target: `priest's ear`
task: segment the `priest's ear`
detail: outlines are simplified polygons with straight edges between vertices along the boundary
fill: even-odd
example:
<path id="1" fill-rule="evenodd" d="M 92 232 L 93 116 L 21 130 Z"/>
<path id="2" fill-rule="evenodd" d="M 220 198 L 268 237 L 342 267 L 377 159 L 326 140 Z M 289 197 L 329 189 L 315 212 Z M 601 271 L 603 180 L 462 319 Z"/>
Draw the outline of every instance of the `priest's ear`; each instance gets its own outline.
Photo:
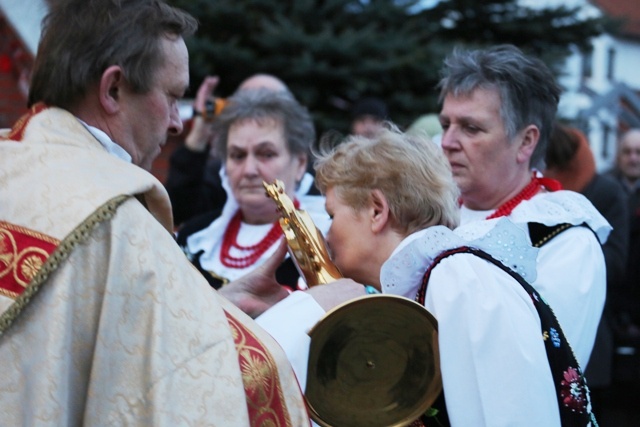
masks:
<path id="1" fill-rule="evenodd" d="M 125 80 L 121 67 L 116 65 L 114 65 L 107 68 L 103 73 L 99 83 L 99 98 L 102 108 L 109 114 L 116 114 L 120 109 L 120 104 L 119 104 Z"/>
<path id="2" fill-rule="evenodd" d="M 383 193 L 378 189 L 371 190 L 369 208 L 368 212 L 371 225 L 371 230 L 376 234 L 381 232 L 389 222 L 390 216 L 390 211 L 387 199 Z"/>

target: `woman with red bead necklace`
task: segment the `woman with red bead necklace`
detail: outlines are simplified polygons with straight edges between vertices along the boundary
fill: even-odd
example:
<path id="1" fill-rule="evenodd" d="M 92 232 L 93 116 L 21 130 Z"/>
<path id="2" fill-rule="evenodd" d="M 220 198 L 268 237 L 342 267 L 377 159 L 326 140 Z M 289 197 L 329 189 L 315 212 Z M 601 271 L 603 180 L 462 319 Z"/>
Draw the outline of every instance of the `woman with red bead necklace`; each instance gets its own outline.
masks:
<path id="1" fill-rule="evenodd" d="M 262 181 L 271 183 L 276 179 L 282 181 L 289 196 L 298 206 L 310 214 L 321 231 L 326 231 L 330 223 L 324 207 L 324 198 L 317 193 L 313 195 L 306 194 L 314 189 L 312 176 L 306 172 L 310 148 L 315 138 L 314 126 L 308 111 L 287 92 L 256 89 L 240 92 L 229 99 L 227 104 L 214 123 L 215 144 L 219 155 L 224 162 L 221 178 L 229 196 L 222 210 L 208 213 L 188 221 L 178 232 L 178 242 L 194 265 L 203 273 L 213 287 L 217 288 L 247 273 L 263 263 L 275 251 L 282 235 L 275 203 L 266 194 Z M 278 282 L 294 289 L 298 287 L 299 274 L 291 259 L 287 258 L 277 271 Z"/>
<path id="2" fill-rule="evenodd" d="M 606 288 L 606 268 L 601 245 L 607 240 L 611 227 L 606 220 L 585 197 L 575 192 L 562 190 L 560 185 L 539 173 L 556 114 L 561 90 L 549 68 L 539 59 L 525 54 L 513 45 L 504 45 L 467 51 L 456 50 L 445 60 L 440 87 L 441 110 L 439 115 L 442 128 L 441 146 L 449 162 L 461 196 L 460 224 L 457 233 L 465 232 L 469 238 L 485 233 L 501 219 L 506 218 L 519 225 L 528 236 L 531 243 L 541 249 L 537 257 L 537 279 L 531 284 L 553 308 L 582 367 L 588 364 L 605 300 Z M 496 243 L 504 244 L 498 237 Z"/>

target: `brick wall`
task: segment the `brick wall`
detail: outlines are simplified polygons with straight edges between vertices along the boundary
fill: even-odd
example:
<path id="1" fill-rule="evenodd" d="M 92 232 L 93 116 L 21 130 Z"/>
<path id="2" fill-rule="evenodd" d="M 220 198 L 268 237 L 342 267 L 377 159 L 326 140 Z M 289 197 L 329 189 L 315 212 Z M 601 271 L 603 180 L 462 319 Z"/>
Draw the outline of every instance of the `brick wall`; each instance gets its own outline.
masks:
<path id="1" fill-rule="evenodd" d="M 13 75 L 9 72 L 0 69 L 0 128 L 6 128 L 11 126 L 20 116 L 26 112 L 26 97 L 21 93 L 17 87 L 16 81 Z"/>
<path id="2" fill-rule="evenodd" d="M 5 128 L 9 127 L 21 116 L 27 111 L 28 78 L 33 64 L 33 58 L 16 34 L 14 29 L 6 20 L 2 14 L 0 14 L 0 128 Z"/>

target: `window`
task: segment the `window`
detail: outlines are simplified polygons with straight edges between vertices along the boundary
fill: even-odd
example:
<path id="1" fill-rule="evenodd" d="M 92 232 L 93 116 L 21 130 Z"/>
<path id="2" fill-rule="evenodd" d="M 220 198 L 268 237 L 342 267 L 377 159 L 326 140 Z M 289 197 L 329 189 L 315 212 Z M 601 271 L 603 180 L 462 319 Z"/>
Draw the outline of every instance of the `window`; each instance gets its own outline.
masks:
<path id="1" fill-rule="evenodd" d="M 607 79 L 611 81 L 614 80 L 615 64 L 616 52 L 615 48 L 611 47 L 608 49 L 607 62 Z"/>
<path id="2" fill-rule="evenodd" d="M 607 159 L 609 158 L 610 150 L 609 143 L 611 132 L 611 128 L 609 125 L 603 124 L 603 128 L 601 150 L 601 154 L 603 159 Z"/>
<path id="3" fill-rule="evenodd" d="M 594 49 L 590 48 L 582 52 L 582 80 L 592 77 L 593 71 L 593 50 Z"/>

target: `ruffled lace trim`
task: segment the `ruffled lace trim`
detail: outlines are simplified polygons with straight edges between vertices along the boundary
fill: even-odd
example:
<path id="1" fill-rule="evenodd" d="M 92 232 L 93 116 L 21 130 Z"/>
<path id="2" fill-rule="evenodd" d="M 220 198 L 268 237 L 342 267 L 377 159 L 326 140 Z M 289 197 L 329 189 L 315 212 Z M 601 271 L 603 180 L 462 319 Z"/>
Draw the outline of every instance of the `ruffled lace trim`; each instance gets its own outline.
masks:
<path id="1" fill-rule="evenodd" d="M 521 202 L 514 210 L 509 218 L 515 223 L 537 222 L 549 226 L 554 226 L 563 223 L 568 223 L 572 225 L 579 225 L 585 223 L 595 232 L 601 244 L 605 243 L 612 228 L 605 218 L 601 215 L 588 199 L 581 194 L 570 191 L 558 191 L 540 194 L 530 200 Z"/>
<path id="2" fill-rule="evenodd" d="M 480 249 L 488 253 L 519 274 L 531 284 L 536 280 L 536 260 L 538 249 L 531 246 L 526 233 L 520 228 L 505 218 L 500 218 L 495 220 L 480 222 L 485 230 L 481 233 L 474 233 L 472 238 L 467 238 L 470 234 L 453 231 L 443 226 L 435 226 L 415 233 L 407 237 L 383 265 L 381 271 L 381 283 L 384 292 L 403 296 L 413 299 L 421 283 L 423 275 L 427 268 L 439 254 L 447 250 L 463 246 L 468 246 Z"/>

